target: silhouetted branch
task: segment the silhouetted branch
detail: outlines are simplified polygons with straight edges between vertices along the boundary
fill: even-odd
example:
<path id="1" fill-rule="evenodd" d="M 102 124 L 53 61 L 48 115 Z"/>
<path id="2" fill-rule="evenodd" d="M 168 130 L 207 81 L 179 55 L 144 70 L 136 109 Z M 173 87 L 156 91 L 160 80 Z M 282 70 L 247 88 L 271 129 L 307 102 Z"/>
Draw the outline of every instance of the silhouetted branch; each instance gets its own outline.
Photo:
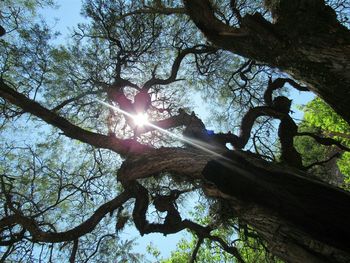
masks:
<path id="1" fill-rule="evenodd" d="M 100 91 L 88 91 L 79 95 L 66 100 L 62 102 L 58 105 L 50 110 L 54 112 L 55 112 L 61 109 L 67 105 L 68 104 L 75 101 L 79 100 L 88 95 L 92 95 L 99 94 L 102 92 Z"/>
<path id="2" fill-rule="evenodd" d="M 313 133 L 309 132 L 299 132 L 295 135 L 298 136 L 307 136 L 311 137 L 316 141 L 321 144 L 326 146 L 330 146 L 334 145 L 338 147 L 340 149 L 346 151 L 350 151 L 350 148 L 346 146 L 345 146 L 338 141 L 334 139 L 330 138 L 327 138 L 321 137 Z"/>
<path id="3" fill-rule="evenodd" d="M 108 136 L 88 131 L 73 124 L 66 119 L 42 106 L 38 103 L 17 92 L 2 81 L 0 81 L 0 96 L 8 101 L 24 110 L 24 111 L 32 114 L 38 117 L 47 123 L 52 125 L 57 128 L 61 129 L 65 135 L 73 139 L 76 139 L 96 147 L 101 148 L 109 149 L 120 154 L 130 154 L 143 152 L 150 149 L 151 147 L 141 144 L 134 140 L 128 139 L 123 140 L 112 136 Z"/>
<path id="4" fill-rule="evenodd" d="M 146 214 L 149 204 L 149 199 L 148 190 L 140 184 L 135 181 L 131 182 L 124 184 L 125 188 L 134 193 L 135 203 L 133 213 L 133 217 L 136 228 L 138 229 L 141 235 L 158 232 L 165 235 L 179 232 L 187 228 L 194 232 L 198 236 L 202 238 L 209 238 L 209 239 L 219 243 L 224 250 L 229 253 L 236 257 L 239 263 L 244 263 L 244 261 L 240 255 L 236 247 L 232 247 L 228 245 L 220 237 L 209 235 L 212 229 L 208 227 L 204 227 L 200 225 L 189 220 L 182 220 L 179 213 L 174 206 L 174 203 L 168 203 L 162 207 L 162 210 L 167 211 L 167 215 L 165 219 L 163 224 L 155 223 L 150 223 L 146 218 Z"/>
<path id="5" fill-rule="evenodd" d="M 335 158 L 339 158 L 340 157 L 340 153 L 335 153 L 335 154 L 328 158 L 328 159 L 321 161 L 315 162 L 305 167 L 306 171 L 307 170 L 317 165 L 321 165 L 326 163 L 330 161 Z"/>
<path id="6" fill-rule="evenodd" d="M 37 242 L 45 242 L 54 243 L 67 241 L 71 241 L 75 240 L 84 235 L 91 232 L 95 227 L 103 218 L 107 214 L 121 206 L 124 203 L 129 200 L 132 196 L 129 191 L 125 191 L 112 200 L 102 205 L 85 221 L 72 229 L 62 232 L 53 232 L 45 231 L 41 230 L 39 223 L 32 218 L 24 216 L 22 213 L 18 212 L 0 219 L 0 231 L 18 224 L 30 232 L 33 240 Z"/>
<path id="7" fill-rule="evenodd" d="M 193 251 L 191 256 L 190 263 L 194 263 L 196 259 L 197 255 L 198 252 L 200 247 L 203 242 L 204 239 L 201 237 L 199 237 L 197 241 L 196 245 Z"/>
<path id="8" fill-rule="evenodd" d="M 162 79 L 156 78 L 154 74 L 152 78 L 144 83 L 143 88 L 147 90 L 151 88 L 152 86 L 157 85 L 166 85 L 176 81 L 176 77 L 181 63 L 184 57 L 189 54 L 200 54 L 214 52 L 218 49 L 208 46 L 202 45 L 198 45 L 190 48 L 187 48 L 179 52 L 173 63 L 170 75 L 167 79 Z"/>
<path id="9" fill-rule="evenodd" d="M 76 255 L 78 248 L 79 240 L 77 239 L 73 241 L 73 246 L 71 254 L 69 260 L 70 263 L 74 263 L 75 261 Z"/>
<path id="10" fill-rule="evenodd" d="M 281 88 L 287 83 L 291 85 L 291 86 L 300 91 L 308 91 L 310 90 L 306 87 L 302 86 L 294 81 L 294 80 L 287 78 L 278 78 L 272 81 L 272 80 L 270 77 L 267 88 L 264 94 L 264 99 L 266 104 L 270 106 L 272 106 L 273 99 L 272 101 L 272 95 L 273 91 L 274 91 Z"/>

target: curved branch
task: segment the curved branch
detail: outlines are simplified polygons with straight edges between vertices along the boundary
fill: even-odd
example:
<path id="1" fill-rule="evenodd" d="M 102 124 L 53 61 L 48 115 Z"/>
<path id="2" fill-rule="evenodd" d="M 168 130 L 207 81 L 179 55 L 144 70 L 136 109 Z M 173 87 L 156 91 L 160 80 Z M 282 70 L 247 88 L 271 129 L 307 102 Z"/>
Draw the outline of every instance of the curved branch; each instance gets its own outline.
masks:
<path id="1" fill-rule="evenodd" d="M 82 93 L 75 97 L 73 97 L 62 102 L 58 105 L 55 107 L 51 109 L 51 111 L 56 112 L 64 107 L 68 104 L 75 101 L 79 100 L 88 95 L 94 95 L 99 94 L 102 92 L 100 91 L 88 91 L 83 93 Z"/>
<path id="2" fill-rule="evenodd" d="M 169 117 L 169 118 L 157 121 L 150 122 L 151 125 L 147 125 L 147 124 L 142 127 L 138 127 L 137 133 L 138 135 L 152 131 L 156 130 L 155 126 L 166 130 L 177 127 L 182 126 L 187 126 L 191 122 L 192 116 L 182 109 L 178 110 L 179 115 Z"/>
<path id="3" fill-rule="evenodd" d="M 179 7 L 170 8 L 164 7 L 160 8 L 152 7 L 147 7 L 149 8 L 145 8 L 136 10 L 123 14 L 117 18 L 119 19 L 117 20 L 121 20 L 129 16 L 131 16 L 141 14 L 160 14 L 164 15 L 181 14 L 185 14 L 186 12 L 185 8 Z"/>
<path id="4" fill-rule="evenodd" d="M 181 63 L 185 56 L 189 54 L 200 54 L 212 52 L 214 52 L 218 49 L 209 46 L 199 45 L 193 47 L 184 49 L 179 53 L 173 63 L 170 75 L 167 79 L 160 79 L 153 76 L 152 78 L 144 83 L 143 88 L 147 90 L 151 88 L 152 86 L 157 85 L 166 85 L 176 81 L 176 77 Z M 201 49 L 197 48 L 201 47 Z"/>
<path id="5" fill-rule="evenodd" d="M 146 217 L 146 213 L 148 208 L 149 202 L 149 198 L 147 189 L 140 184 L 134 181 L 124 185 L 126 188 L 134 193 L 134 197 L 136 198 L 133 212 L 133 216 L 136 228 L 139 230 L 141 235 L 158 232 L 160 233 L 167 234 L 176 233 L 185 229 L 189 229 L 193 231 L 198 236 L 202 238 L 207 238 L 219 243 L 225 251 L 231 254 L 237 258 L 238 262 L 244 263 L 244 261 L 240 255 L 236 247 L 227 246 L 226 242 L 219 237 L 210 235 L 211 228 L 202 226 L 189 220 L 181 220 L 179 213 L 175 208 L 169 209 L 165 220 L 163 224 L 155 223 L 149 223 Z"/>
<path id="6" fill-rule="evenodd" d="M 22 94 L 9 87 L 6 83 L 0 80 L 0 97 L 23 109 L 24 111 L 32 114 L 38 117 L 47 123 L 63 131 L 65 135 L 73 139 L 76 139 L 96 147 L 108 149 L 123 155 L 140 153 L 151 149 L 151 147 L 138 143 L 134 140 L 128 139 L 123 140 L 112 136 L 108 136 L 88 131 L 73 124 L 66 119 L 42 106 L 38 103 L 28 98 Z"/>
<path id="7" fill-rule="evenodd" d="M 132 197 L 131 192 L 125 191 L 118 196 L 112 200 L 102 205 L 95 211 L 91 217 L 79 225 L 74 228 L 67 231 L 61 232 L 49 232 L 41 230 L 37 222 L 33 219 L 25 216 L 19 213 L 5 217 L 0 220 L 0 231 L 8 227 L 11 227 L 18 224 L 30 232 L 33 240 L 37 242 L 45 242 L 54 243 L 68 241 L 73 241 L 86 234 L 91 232 L 95 227 L 103 218 L 107 214 L 115 210 Z"/>
<path id="8" fill-rule="evenodd" d="M 272 95 L 273 91 L 281 88 L 287 83 L 289 84 L 296 89 L 300 91 L 308 91 L 310 90 L 306 87 L 302 86 L 293 80 L 289 78 L 278 78 L 272 81 L 271 77 L 269 80 L 269 82 L 267 88 L 264 94 L 264 99 L 266 104 L 270 106 L 272 106 Z"/>
<path id="9" fill-rule="evenodd" d="M 319 143 L 326 146 L 330 146 L 334 145 L 338 147 L 340 149 L 346 151 L 350 151 L 350 148 L 346 146 L 345 146 L 338 141 L 334 139 L 330 138 L 327 138 L 321 137 L 313 133 L 309 132 L 300 132 L 295 135 L 297 136 L 309 136 L 311 137 Z"/>
<path id="10" fill-rule="evenodd" d="M 326 163 L 334 159 L 335 158 L 339 158 L 341 156 L 340 153 L 336 153 L 332 155 L 332 156 L 325 160 L 321 161 L 315 162 L 305 167 L 306 171 L 307 170 L 317 165 L 321 165 Z"/>
<path id="11" fill-rule="evenodd" d="M 184 3 L 188 14 L 192 20 L 196 25 L 212 43 L 217 46 L 243 56 L 260 61 L 268 61 L 268 58 L 273 57 L 278 57 L 283 43 L 280 36 L 275 31 L 272 24 L 267 21 L 261 14 L 257 13 L 253 15 L 246 14 L 241 20 L 241 27 L 239 28 L 233 27 L 226 24 L 221 21 L 215 16 L 213 8 L 209 0 L 185 0 Z"/>

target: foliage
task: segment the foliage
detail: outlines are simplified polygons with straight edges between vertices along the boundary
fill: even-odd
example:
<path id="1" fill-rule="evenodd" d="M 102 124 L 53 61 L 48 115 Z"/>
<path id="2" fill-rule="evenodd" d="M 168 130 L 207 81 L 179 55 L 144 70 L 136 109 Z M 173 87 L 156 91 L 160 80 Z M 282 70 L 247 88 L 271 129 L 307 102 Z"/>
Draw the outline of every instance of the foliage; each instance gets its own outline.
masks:
<path id="1" fill-rule="evenodd" d="M 299 131 L 315 132 L 323 136 L 330 137 L 342 142 L 345 145 L 350 145 L 349 137 L 348 133 L 350 126 L 324 102 L 320 99 L 316 98 L 303 107 L 304 112 L 304 119 L 302 123 L 299 127 Z M 305 166 L 311 165 L 312 163 L 326 160 L 337 151 L 341 151 L 335 147 L 331 149 L 322 145 L 316 143 L 312 138 L 306 137 L 296 137 L 296 146 L 298 150 L 302 155 Z M 340 182 L 344 180 L 345 184 L 342 187 L 348 188 L 350 177 L 350 156 L 348 152 L 342 152 L 341 157 L 337 160 L 337 164 L 341 173 L 340 177 L 344 176 L 344 178 L 339 178 Z M 322 166 L 312 170 L 320 175 L 322 177 L 329 176 L 329 168 Z M 332 180 L 329 177 L 328 180 Z"/>
<path id="2" fill-rule="evenodd" d="M 124 228 L 136 227 L 141 235 L 155 232 L 173 234 L 185 229 L 189 231 L 190 239 L 181 241 L 168 259 L 163 259 L 155 247 L 150 246 L 147 251 L 162 263 L 195 261 L 204 262 L 282 262 L 271 253 L 282 256 L 281 251 L 287 251 L 289 243 L 302 250 L 292 234 L 284 236 L 279 251 L 269 248 L 262 230 L 241 218 L 242 213 L 260 211 L 260 200 L 234 199 L 219 186 L 205 176 L 205 167 L 220 156 L 235 162 L 237 173 L 250 174 L 258 169 L 265 176 L 267 167 L 273 171 L 286 167 L 298 178 L 300 173 L 321 156 L 326 157 L 330 151 L 306 139 L 297 138 L 295 144 L 304 156 L 304 166 L 292 140 L 298 136 L 295 123 L 289 114 L 291 101 L 286 96 L 289 88 L 309 90 L 275 67 L 275 63 L 266 63 L 246 55 L 250 52 L 260 55 L 257 49 L 242 44 L 246 52 L 233 52 L 202 36 L 201 27 L 185 5 L 192 1 L 172 1 L 84 0 L 81 13 L 86 21 L 75 27 L 67 43 L 54 41 L 58 33 L 40 17 L 40 8 L 55 5 L 51 0 L 5 0 L 0 3 L 0 24 L 7 32 L 0 39 L 0 130 L 1 134 L 0 151 L 0 230 L 1 262 L 66 262 L 141 262 L 147 260 L 134 250 L 136 239 L 123 236 Z M 263 20 L 263 26 L 245 33 L 256 34 L 260 40 L 249 40 L 253 47 L 262 39 L 260 33 L 272 34 L 271 10 L 258 1 L 228 1 L 216 0 L 209 9 L 216 23 L 232 30 L 218 32 L 215 36 L 231 38 L 237 30 Z M 323 136 L 330 136 L 349 146 L 348 125 L 319 99 L 307 105 L 302 129 L 316 131 Z M 210 131 L 194 111 L 194 98 L 198 95 L 204 97 L 211 108 L 209 118 L 217 129 Z M 275 229 L 285 218 L 275 218 L 265 211 L 261 215 L 268 227 Z M 340 1 L 330 1 L 345 26 L 347 6 Z M 350 171 L 348 155 L 344 154 L 339 163 L 341 171 L 347 175 Z M 133 116 L 141 113 L 148 115 L 150 123 L 142 127 Z M 313 240 L 307 235 L 301 237 L 303 242 L 313 244 Z M 264 39 L 269 41 L 281 38 L 278 34 Z M 194 205 L 194 211 L 189 212 L 188 202 Z M 236 43 L 250 39 L 243 35 Z M 283 187 L 276 187 L 271 193 L 279 192 Z M 193 201 L 193 195 L 200 195 L 199 201 Z M 230 180 L 221 180 L 224 186 Z M 199 247 L 198 253 L 191 255 Z"/>

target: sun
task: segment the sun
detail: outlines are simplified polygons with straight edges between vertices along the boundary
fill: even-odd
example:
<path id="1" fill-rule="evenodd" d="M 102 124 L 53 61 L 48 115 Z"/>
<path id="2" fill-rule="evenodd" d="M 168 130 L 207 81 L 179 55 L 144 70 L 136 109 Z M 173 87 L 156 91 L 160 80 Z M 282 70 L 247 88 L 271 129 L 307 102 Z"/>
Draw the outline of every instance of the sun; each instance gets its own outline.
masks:
<path id="1" fill-rule="evenodd" d="M 147 114 L 143 113 L 140 113 L 134 116 L 133 117 L 135 125 L 139 126 L 143 126 L 148 123 L 148 118 Z"/>

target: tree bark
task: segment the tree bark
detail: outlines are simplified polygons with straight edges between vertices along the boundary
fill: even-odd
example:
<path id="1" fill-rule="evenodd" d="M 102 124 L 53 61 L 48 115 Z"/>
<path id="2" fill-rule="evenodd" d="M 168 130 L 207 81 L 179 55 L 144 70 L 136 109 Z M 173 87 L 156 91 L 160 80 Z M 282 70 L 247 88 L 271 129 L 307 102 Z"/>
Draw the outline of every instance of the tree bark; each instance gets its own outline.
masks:
<path id="1" fill-rule="evenodd" d="M 275 19 L 274 24 L 267 21 L 259 13 L 243 16 L 240 28 L 234 28 L 223 23 L 214 16 L 214 12 L 209 0 L 185 0 L 184 2 L 190 17 L 197 26 L 211 42 L 217 46 L 248 58 L 266 63 L 272 67 L 276 67 L 288 73 L 298 80 L 307 84 L 309 89 L 321 97 L 339 114 L 350 124 L 350 93 L 349 89 L 350 83 L 350 31 L 339 23 L 336 18 L 335 12 L 322 1 L 300 0 L 301 1 L 278 0 L 272 1 L 279 7 L 270 11 Z"/>
<path id="2" fill-rule="evenodd" d="M 287 262 L 349 262 L 350 258 L 349 250 L 350 246 L 350 214 L 348 210 L 350 203 L 350 194 L 342 190 L 312 179 L 308 178 L 306 174 L 292 168 L 284 167 L 261 160 L 254 160 L 237 151 L 226 154 L 226 159 L 209 161 L 203 171 L 204 177 L 211 182 L 223 193 L 234 199 L 233 205 L 238 212 L 240 218 L 253 227 L 267 242 L 272 252 Z"/>
<path id="3" fill-rule="evenodd" d="M 271 252 L 287 262 L 350 262 L 350 215 L 349 211 L 350 199 L 350 194 L 342 190 L 312 179 L 304 172 L 288 166 L 268 162 L 250 155 L 242 151 L 228 151 L 223 158 L 216 159 L 208 154 L 194 149 L 162 148 L 128 159 L 118 172 L 118 179 L 125 183 L 153 176 L 162 172 L 168 172 L 179 179 L 184 180 L 201 182 L 204 192 L 211 197 L 218 197 L 228 199 L 240 219 L 254 228 L 268 244 Z"/>

